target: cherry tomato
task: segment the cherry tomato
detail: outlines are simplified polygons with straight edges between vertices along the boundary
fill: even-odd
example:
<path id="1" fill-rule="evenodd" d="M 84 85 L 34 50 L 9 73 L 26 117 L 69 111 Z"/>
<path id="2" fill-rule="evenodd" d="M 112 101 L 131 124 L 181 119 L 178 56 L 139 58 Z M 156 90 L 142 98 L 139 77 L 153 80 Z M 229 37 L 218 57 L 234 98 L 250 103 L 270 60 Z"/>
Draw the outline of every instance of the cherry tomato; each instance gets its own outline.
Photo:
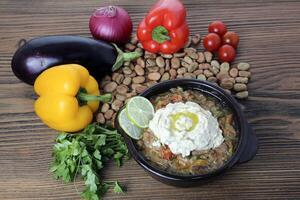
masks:
<path id="1" fill-rule="evenodd" d="M 211 33 L 215 33 L 219 35 L 219 36 L 223 36 L 227 31 L 227 27 L 226 26 L 223 22 L 219 21 L 215 21 L 211 23 L 210 24 L 208 28 L 208 31 Z"/>
<path id="2" fill-rule="evenodd" d="M 222 46 L 221 46 L 218 51 L 218 58 L 223 62 L 231 62 L 235 59 L 236 55 L 236 51 L 235 50 L 232 46 L 226 44 Z"/>
<path id="3" fill-rule="evenodd" d="M 210 33 L 204 38 L 203 43 L 203 44 L 206 50 L 213 52 L 213 51 L 217 51 L 221 45 L 221 40 L 220 36 L 214 33 Z"/>
<path id="4" fill-rule="evenodd" d="M 226 35 L 223 35 L 222 40 L 223 44 L 227 44 L 230 45 L 236 49 L 238 47 L 239 41 L 239 36 L 234 32 L 230 31 L 224 34 Z"/>

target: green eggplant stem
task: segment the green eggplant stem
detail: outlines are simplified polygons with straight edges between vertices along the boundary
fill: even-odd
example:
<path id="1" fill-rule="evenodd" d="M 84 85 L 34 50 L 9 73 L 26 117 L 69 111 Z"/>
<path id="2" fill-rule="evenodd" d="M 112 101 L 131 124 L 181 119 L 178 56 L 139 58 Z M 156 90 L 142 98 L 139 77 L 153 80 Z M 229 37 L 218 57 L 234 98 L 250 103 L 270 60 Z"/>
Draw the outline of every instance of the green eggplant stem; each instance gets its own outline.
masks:
<path id="1" fill-rule="evenodd" d="M 112 71 L 116 71 L 117 70 L 122 66 L 124 62 L 128 61 L 129 62 L 138 58 L 142 56 L 142 53 L 136 52 L 126 52 L 124 53 L 116 44 L 112 44 L 115 48 L 118 54 L 116 61 L 113 66 L 112 69 Z"/>

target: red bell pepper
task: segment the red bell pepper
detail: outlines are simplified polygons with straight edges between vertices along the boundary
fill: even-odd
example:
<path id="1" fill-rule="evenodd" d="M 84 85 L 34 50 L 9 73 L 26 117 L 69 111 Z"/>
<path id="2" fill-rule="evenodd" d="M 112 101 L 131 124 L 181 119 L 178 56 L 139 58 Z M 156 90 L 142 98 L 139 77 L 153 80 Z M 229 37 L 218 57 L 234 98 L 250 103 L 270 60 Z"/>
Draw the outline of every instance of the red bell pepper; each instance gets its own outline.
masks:
<path id="1" fill-rule="evenodd" d="M 155 53 L 160 52 L 166 54 L 170 54 L 174 53 L 183 48 L 186 43 L 188 39 L 189 33 L 189 29 L 186 22 L 186 11 L 183 5 L 180 0 L 161 0 L 158 1 L 139 25 L 137 33 L 138 38 L 142 45 L 144 49 L 150 52 Z"/>

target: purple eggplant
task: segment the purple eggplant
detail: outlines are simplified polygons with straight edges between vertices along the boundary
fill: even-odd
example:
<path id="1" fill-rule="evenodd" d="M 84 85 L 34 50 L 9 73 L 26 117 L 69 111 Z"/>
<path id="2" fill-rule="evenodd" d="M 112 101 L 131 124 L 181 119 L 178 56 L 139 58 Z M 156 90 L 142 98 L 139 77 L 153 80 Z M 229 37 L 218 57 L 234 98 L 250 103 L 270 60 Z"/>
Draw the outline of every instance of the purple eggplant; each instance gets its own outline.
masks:
<path id="1" fill-rule="evenodd" d="M 103 76 L 116 70 L 122 66 L 123 62 L 133 60 L 141 56 L 141 54 L 137 52 L 124 53 L 115 45 L 102 41 L 76 36 L 47 36 L 30 40 L 18 49 L 15 53 L 12 60 L 12 69 L 15 75 L 21 80 L 31 85 L 33 85 L 37 77 L 45 70 L 51 67 L 63 64 L 79 64 L 87 68 L 92 76 L 98 79 L 102 78 Z"/>

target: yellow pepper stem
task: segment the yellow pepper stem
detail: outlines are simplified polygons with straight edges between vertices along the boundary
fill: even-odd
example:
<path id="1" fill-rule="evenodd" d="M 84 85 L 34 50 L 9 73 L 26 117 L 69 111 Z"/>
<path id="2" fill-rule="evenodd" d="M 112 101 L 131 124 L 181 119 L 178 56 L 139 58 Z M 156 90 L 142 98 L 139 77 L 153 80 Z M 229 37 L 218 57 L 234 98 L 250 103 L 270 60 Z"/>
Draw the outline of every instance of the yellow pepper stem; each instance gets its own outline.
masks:
<path id="1" fill-rule="evenodd" d="M 87 103 L 85 102 L 92 101 L 99 101 L 105 103 L 110 102 L 112 99 L 112 95 L 108 93 L 109 94 L 99 95 L 99 96 L 87 94 L 86 90 L 82 88 L 82 90 L 81 88 L 77 94 L 77 98 L 81 105 L 83 105 Z"/>

